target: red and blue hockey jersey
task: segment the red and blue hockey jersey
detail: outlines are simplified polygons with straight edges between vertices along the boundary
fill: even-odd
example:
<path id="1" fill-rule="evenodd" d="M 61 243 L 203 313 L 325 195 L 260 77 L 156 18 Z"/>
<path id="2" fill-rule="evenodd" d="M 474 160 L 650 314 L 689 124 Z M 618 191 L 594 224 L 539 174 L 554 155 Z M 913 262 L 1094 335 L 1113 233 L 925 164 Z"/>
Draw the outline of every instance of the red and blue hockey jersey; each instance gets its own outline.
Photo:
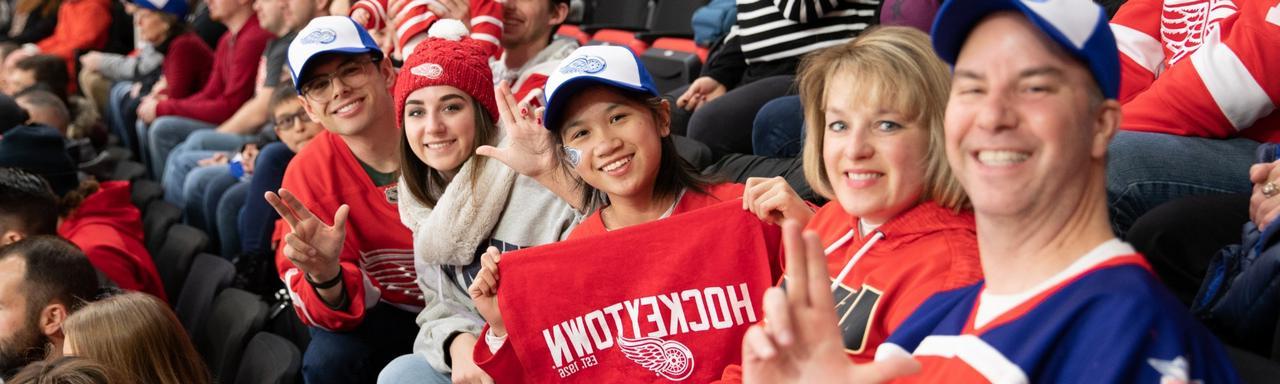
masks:
<path id="1" fill-rule="evenodd" d="M 925 382 L 1058 383 L 1062 382 L 1137 383 L 1235 383 L 1240 381 L 1218 340 L 1188 315 L 1179 302 L 1161 286 L 1142 257 L 1119 240 L 1110 240 L 1075 262 L 1072 266 L 1028 292 L 1026 298 L 979 325 L 975 318 L 985 297 L 983 283 L 937 294 L 927 301 L 895 331 L 877 353 L 877 360 L 892 354 L 910 353 L 924 366 L 921 372 L 898 382 Z"/>

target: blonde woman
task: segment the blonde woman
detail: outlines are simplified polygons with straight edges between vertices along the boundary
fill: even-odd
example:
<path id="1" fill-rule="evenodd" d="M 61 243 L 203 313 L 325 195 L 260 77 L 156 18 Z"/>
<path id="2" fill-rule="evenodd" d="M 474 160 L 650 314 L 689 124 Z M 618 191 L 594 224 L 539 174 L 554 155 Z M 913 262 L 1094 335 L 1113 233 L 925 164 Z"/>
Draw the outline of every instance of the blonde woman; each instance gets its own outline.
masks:
<path id="1" fill-rule="evenodd" d="M 155 384 L 208 384 L 212 382 L 209 372 L 175 315 L 165 304 L 151 295 L 136 292 L 114 296 L 92 303 L 71 315 L 64 326 L 66 335 L 63 354 L 81 356 L 99 362 L 118 373 L 125 382 Z"/>
<path id="2" fill-rule="evenodd" d="M 818 236 L 826 255 L 826 266 L 843 340 L 830 340 L 842 344 L 848 358 L 856 362 L 871 361 L 879 344 L 925 300 L 935 292 L 971 285 L 981 278 L 974 220 L 965 194 L 952 175 L 946 159 L 943 136 L 943 119 L 951 77 L 947 66 L 932 52 L 927 34 L 908 27 L 886 27 L 873 30 L 848 43 L 817 52 L 804 60 L 798 81 L 806 122 L 806 141 L 803 151 L 805 177 L 816 192 L 832 200 L 814 213 L 781 178 L 748 180 L 743 207 L 766 220 L 799 222 Z M 725 372 L 726 381 L 738 381 L 739 367 L 731 366 Z"/>

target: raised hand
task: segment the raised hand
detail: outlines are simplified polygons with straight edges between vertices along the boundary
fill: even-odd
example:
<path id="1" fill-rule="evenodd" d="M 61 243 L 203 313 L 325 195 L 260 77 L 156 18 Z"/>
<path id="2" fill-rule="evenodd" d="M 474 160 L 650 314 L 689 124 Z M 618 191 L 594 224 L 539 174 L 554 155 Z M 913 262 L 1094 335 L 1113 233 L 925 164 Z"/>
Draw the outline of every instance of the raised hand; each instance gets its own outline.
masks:
<path id="1" fill-rule="evenodd" d="M 470 3 L 466 0 L 438 0 L 427 3 L 430 11 L 443 19 L 453 19 L 461 21 L 470 31 Z"/>
<path id="2" fill-rule="evenodd" d="M 501 254 L 496 247 L 489 247 L 481 257 L 481 269 L 467 291 L 476 305 L 477 310 L 489 325 L 491 334 L 498 337 L 507 335 L 506 330 L 498 305 L 496 297 L 499 281 L 498 264 L 501 258 Z"/>
<path id="3" fill-rule="evenodd" d="M 285 255 L 294 265 L 307 274 L 312 281 L 321 282 L 331 280 L 340 272 L 341 268 L 339 263 L 341 251 L 344 244 L 349 207 L 345 204 L 339 207 L 334 216 L 332 226 L 326 224 L 308 209 L 291 192 L 280 188 L 279 195 L 269 191 L 265 193 L 266 200 L 274 208 L 290 227 L 292 232 L 284 237 L 285 247 L 283 251 Z"/>
<path id="4" fill-rule="evenodd" d="M 773 288 L 766 291 L 764 298 L 764 321 L 748 329 L 743 341 L 743 383 L 882 383 L 919 370 L 919 364 L 908 358 L 899 358 L 859 365 L 855 365 L 846 357 L 836 315 L 823 249 L 817 236 L 812 232 L 801 234 L 802 226 L 796 221 L 788 220 L 783 223 L 783 237 L 787 263 L 787 289 Z"/>
<path id="5" fill-rule="evenodd" d="M 786 219 L 794 220 L 803 226 L 813 216 L 813 212 L 810 208 L 789 185 L 784 178 L 780 177 L 764 178 L 752 177 L 747 179 L 743 199 L 743 209 L 748 210 L 764 221 L 775 224 L 779 224 Z"/>
<path id="6" fill-rule="evenodd" d="M 501 148 L 485 145 L 477 148 L 476 153 L 499 160 L 520 174 L 533 178 L 542 177 L 560 166 L 556 159 L 554 152 L 555 142 L 550 131 L 543 126 L 541 121 L 542 109 L 532 110 L 528 104 L 516 102 L 508 82 L 504 80 L 496 87 L 495 94 L 501 122 L 506 133 L 511 138 L 511 144 Z"/>
<path id="7" fill-rule="evenodd" d="M 713 78 L 707 76 L 703 76 L 696 79 L 677 100 L 677 106 L 685 109 L 689 111 L 693 111 L 711 101 L 723 95 L 727 92 L 727 88 L 722 84 Z"/>

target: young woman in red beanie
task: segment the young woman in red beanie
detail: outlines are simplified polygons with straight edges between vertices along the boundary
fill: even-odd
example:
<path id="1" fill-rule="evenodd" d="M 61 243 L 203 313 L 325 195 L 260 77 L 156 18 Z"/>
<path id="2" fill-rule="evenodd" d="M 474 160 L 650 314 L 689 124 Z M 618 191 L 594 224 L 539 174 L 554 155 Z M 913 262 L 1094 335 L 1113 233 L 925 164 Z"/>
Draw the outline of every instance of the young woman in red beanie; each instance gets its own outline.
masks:
<path id="1" fill-rule="evenodd" d="M 420 329 L 412 355 L 402 356 L 388 365 L 379 377 L 379 383 L 424 382 L 479 382 L 490 379 L 471 359 L 483 322 L 466 291 L 480 266 L 480 253 L 489 248 L 507 251 L 559 241 L 579 218 L 575 210 L 533 179 L 521 176 L 501 163 L 473 154 L 480 145 L 497 145 L 502 138 L 487 51 L 478 41 L 463 37 L 467 30 L 455 20 L 440 20 L 431 28 L 431 37 L 421 43 L 406 62 L 393 90 L 398 119 L 404 131 L 401 142 L 401 180 L 398 185 L 400 220 L 413 231 L 415 260 L 419 285 L 428 303 L 417 319 Z"/>

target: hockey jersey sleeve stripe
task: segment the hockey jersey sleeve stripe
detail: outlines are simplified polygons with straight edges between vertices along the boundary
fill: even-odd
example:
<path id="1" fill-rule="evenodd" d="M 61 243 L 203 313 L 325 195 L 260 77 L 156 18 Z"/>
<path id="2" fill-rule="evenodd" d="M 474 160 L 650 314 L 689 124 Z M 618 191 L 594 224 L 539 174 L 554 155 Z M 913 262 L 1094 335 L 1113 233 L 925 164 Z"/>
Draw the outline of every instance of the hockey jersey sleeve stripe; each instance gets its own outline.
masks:
<path id="1" fill-rule="evenodd" d="M 491 43 L 500 46 L 501 44 L 500 40 L 496 37 L 490 34 L 484 33 L 474 32 L 469 35 L 472 39 L 479 40 Z"/>
<path id="2" fill-rule="evenodd" d="M 305 324 L 329 331 L 331 330 L 320 325 L 315 321 L 307 307 L 306 303 L 294 289 L 294 283 L 296 279 L 300 279 L 300 271 L 296 268 L 290 268 L 285 273 L 284 281 L 293 305 L 297 308 L 297 312 L 301 314 L 304 319 Z"/>
<path id="3" fill-rule="evenodd" d="M 1019 366 L 1009 360 L 995 348 L 975 335 L 963 335 L 949 336 L 933 335 L 925 338 L 915 350 L 913 354 L 917 356 L 935 356 L 945 358 L 959 358 L 983 376 L 992 383 L 1028 383 L 1029 379 Z"/>
<path id="4" fill-rule="evenodd" d="M 487 23 L 494 25 L 500 28 L 503 26 L 503 22 L 496 17 L 485 15 L 473 17 L 470 21 L 470 24 L 473 28 L 482 24 Z"/>
<path id="5" fill-rule="evenodd" d="M 1164 54 L 1160 42 L 1151 36 L 1126 26 L 1112 23 L 1111 27 L 1121 54 L 1128 57 L 1155 75 L 1159 75 L 1162 69 L 1161 67 L 1164 60 Z"/>
<path id="6" fill-rule="evenodd" d="M 1220 41 L 1220 29 L 1213 29 L 1205 34 L 1202 46 L 1190 56 L 1193 66 L 1219 108 L 1237 131 L 1249 128 L 1257 120 L 1270 114 L 1275 107 L 1270 98 L 1245 65 L 1232 49 Z"/>

